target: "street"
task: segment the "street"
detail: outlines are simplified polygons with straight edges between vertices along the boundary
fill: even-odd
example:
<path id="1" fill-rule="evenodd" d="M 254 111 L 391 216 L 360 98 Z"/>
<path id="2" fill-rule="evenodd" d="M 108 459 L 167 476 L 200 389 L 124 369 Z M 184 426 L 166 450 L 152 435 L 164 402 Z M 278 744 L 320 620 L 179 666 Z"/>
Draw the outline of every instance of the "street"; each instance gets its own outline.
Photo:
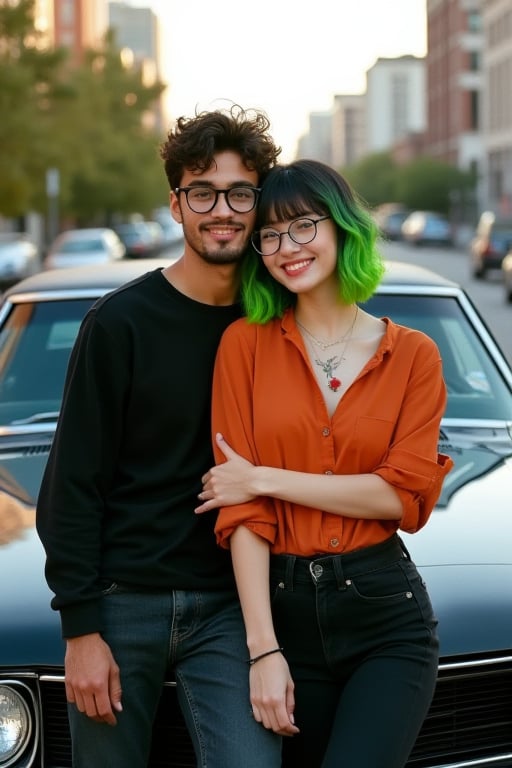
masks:
<path id="1" fill-rule="evenodd" d="M 485 280 L 477 280 L 471 276 L 469 255 L 466 250 L 427 246 L 423 247 L 416 247 L 400 242 L 392 242 L 383 244 L 382 249 L 385 258 L 419 265 L 432 270 L 459 284 L 466 290 L 497 340 L 511 365 L 512 365 L 512 305 L 506 302 L 500 272 L 490 273 Z"/>

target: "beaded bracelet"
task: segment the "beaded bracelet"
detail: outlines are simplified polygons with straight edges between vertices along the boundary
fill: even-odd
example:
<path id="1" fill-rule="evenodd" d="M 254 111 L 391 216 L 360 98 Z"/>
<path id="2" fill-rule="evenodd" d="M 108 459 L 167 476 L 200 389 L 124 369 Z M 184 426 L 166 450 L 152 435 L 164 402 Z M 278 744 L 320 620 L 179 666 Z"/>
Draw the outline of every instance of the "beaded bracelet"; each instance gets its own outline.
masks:
<path id="1" fill-rule="evenodd" d="M 250 666 L 254 665 L 255 663 L 263 658 L 272 654 L 280 652 L 280 653 L 284 652 L 282 647 L 277 647 L 277 648 L 270 650 L 259 655 L 253 658 L 250 658 L 248 662 Z"/>

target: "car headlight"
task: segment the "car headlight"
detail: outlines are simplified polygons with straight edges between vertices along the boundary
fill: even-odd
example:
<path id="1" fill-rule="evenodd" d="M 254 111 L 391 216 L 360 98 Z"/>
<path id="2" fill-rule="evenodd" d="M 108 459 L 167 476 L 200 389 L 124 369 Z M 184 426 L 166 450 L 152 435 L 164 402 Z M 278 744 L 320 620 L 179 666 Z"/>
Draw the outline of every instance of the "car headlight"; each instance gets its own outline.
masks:
<path id="1" fill-rule="evenodd" d="M 14 763 L 24 751 L 30 739 L 32 728 L 32 719 L 26 703 L 23 697 L 15 688 L 8 685 L 0 685 L 0 767 L 6 768 Z"/>

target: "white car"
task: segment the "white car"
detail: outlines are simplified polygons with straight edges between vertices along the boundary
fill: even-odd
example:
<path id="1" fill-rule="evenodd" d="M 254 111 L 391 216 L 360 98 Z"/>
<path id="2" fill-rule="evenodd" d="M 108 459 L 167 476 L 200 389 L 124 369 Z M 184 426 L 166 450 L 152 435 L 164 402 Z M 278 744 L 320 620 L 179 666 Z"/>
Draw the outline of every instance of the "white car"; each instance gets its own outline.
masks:
<path id="1" fill-rule="evenodd" d="M 121 259 L 125 256 L 126 248 L 118 236 L 111 228 L 88 228 L 65 231 L 57 237 L 49 249 L 43 263 L 43 269 L 56 269 L 87 265 L 100 265 Z"/>
<path id="2" fill-rule="evenodd" d="M 402 222 L 401 231 L 403 240 L 411 244 L 418 245 L 442 245 L 449 246 L 453 245 L 453 234 L 451 225 L 447 218 L 443 215 L 435 212 L 427 211 L 414 211 Z"/>
<path id="3" fill-rule="evenodd" d="M 24 278 L 32 275 L 36 273 L 40 270 L 40 260 L 37 246 L 29 237 L 22 233 L 0 233 L 0 285 L 4 286 L 8 286 Z"/>

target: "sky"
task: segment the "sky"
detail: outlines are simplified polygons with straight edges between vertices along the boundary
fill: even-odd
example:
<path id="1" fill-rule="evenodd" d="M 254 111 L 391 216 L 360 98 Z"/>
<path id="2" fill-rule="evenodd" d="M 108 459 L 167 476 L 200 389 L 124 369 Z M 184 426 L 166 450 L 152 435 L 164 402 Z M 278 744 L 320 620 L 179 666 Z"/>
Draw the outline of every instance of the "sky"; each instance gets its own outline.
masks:
<path id="1" fill-rule="evenodd" d="M 224 107 L 233 102 L 265 111 L 271 122 L 271 134 L 282 147 L 282 161 L 293 160 L 298 138 L 308 131 L 308 113 L 331 110 L 335 94 L 363 93 L 366 89 L 366 73 L 379 57 L 395 57 L 407 54 L 422 56 L 426 55 L 426 0 L 259 0 L 249 3 L 242 0 L 130 0 L 129 4 L 138 7 L 150 7 L 158 17 L 162 26 L 163 78 L 168 85 L 167 106 L 172 119 L 179 115 L 192 115 L 198 110 Z"/>

